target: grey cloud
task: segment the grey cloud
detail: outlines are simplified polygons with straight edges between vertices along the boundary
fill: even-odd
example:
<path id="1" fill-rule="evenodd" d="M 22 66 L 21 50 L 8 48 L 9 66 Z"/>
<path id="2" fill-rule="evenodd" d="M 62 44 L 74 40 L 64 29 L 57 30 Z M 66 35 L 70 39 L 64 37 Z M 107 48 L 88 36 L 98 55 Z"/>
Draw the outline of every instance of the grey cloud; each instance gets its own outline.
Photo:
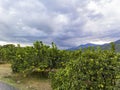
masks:
<path id="1" fill-rule="evenodd" d="M 78 45 L 84 43 L 88 43 L 89 41 L 93 41 L 97 39 L 99 39 L 103 40 L 103 36 L 107 40 L 108 36 L 110 38 L 115 38 L 114 41 L 117 37 L 119 40 L 119 35 L 118 33 L 120 32 L 118 23 L 120 23 L 118 19 L 117 23 L 112 21 L 112 18 L 111 20 L 111 24 L 108 23 L 109 19 L 108 20 L 109 16 L 106 18 L 107 13 L 103 12 L 103 8 L 104 9 L 102 6 L 102 10 L 98 7 L 102 5 L 104 4 L 102 3 L 106 3 L 108 4 L 112 2 L 109 0 L 107 2 L 103 2 L 103 0 L 98 1 L 96 0 L 90 0 L 92 1 L 86 0 L 70 0 L 72 1 L 66 0 L 16 0 L 10 0 L 12 1 L 6 0 L 0 0 L 0 32 L 1 36 L 0 37 L 0 41 L 11 42 L 20 42 L 24 44 L 25 43 L 31 43 L 35 41 L 36 40 L 41 40 L 46 43 L 49 44 L 53 41 L 61 48 L 66 48 Z M 89 9 L 88 5 L 92 2 L 99 6 L 96 8 Z M 108 25 L 112 26 L 109 28 L 106 26 Z M 117 30 L 113 33 L 110 33 L 114 31 L 115 30 L 113 29 Z M 97 9 L 99 12 L 95 13 Z M 112 9 L 111 12 L 112 14 Z M 115 34 L 116 36 L 113 35 Z"/>

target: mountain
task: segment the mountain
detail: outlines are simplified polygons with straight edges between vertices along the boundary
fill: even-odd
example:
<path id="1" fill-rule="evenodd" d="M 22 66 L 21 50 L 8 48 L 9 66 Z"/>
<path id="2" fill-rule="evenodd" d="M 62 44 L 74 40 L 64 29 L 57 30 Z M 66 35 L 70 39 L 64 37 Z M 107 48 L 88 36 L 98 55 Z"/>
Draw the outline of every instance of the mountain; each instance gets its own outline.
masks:
<path id="1" fill-rule="evenodd" d="M 97 46 L 97 44 L 88 43 L 86 44 L 80 45 L 76 47 L 73 47 L 67 50 L 77 50 L 81 48 L 81 49 L 90 47 Z"/>
<path id="2" fill-rule="evenodd" d="M 120 52 L 120 40 L 118 40 L 112 43 L 116 44 L 115 45 L 116 52 Z M 105 50 L 112 48 L 111 47 L 110 43 L 102 45 L 100 47 Z"/>
<path id="3" fill-rule="evenodd" d="M 77 50 L 81 48 L 82 49 L 90 47 L 95 47 L 95 48 L 99 46 L 100 47 L 102 48 L 100 49 L 106 50 L 111 48 L 111 47 L 110 43 L 105 44 L 101 45 L 94 44 L 90 43 L 89 43 L 87 44 L 86 44 L 75 47 L 68 49 L 69 50 Z M 118 41 L 112 42 L 115 44 L 116 52 L 120 52 L 120 40 L 116 40 Z"/>

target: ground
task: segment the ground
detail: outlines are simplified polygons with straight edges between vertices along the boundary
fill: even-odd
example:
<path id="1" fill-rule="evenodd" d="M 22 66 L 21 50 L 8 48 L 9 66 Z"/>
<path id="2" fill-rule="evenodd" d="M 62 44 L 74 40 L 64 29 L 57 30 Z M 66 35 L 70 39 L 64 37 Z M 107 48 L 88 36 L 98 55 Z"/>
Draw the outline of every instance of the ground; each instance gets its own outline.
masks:
<path id="1" fill-rule="evenodd" d="M 50 85 L 50 81 L 47 79 L 31 77 L 27 78 L 26 77 L 24 78 L 21 76 L 17 74 L 13 74 L 11 69 L 11 65 L 9 64 L 0 64 L 0 81 L 4 82 L 17 88 L 20 90 L 52 90 Z"/>

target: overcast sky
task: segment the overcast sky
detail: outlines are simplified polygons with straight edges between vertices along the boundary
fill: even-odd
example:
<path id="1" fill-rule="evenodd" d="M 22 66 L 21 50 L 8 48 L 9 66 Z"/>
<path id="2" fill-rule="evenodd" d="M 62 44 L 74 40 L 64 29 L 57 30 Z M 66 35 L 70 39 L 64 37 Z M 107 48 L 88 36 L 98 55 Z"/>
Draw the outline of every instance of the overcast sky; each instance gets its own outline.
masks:
<path id="1" fill-rule="evenodd" d="M 100 44 L 120 39 L 120 0 L 0 0 L 0 43 L 2 44 L 7 43 L 11 43 L 30 44 L 35 41 L 38 40 L 42 41 L 47 44 L 50 44 L 51 42 L 55 42 L 59 48 L 68 48 L 82 44 L 89 43 L 91 42 Z"/>

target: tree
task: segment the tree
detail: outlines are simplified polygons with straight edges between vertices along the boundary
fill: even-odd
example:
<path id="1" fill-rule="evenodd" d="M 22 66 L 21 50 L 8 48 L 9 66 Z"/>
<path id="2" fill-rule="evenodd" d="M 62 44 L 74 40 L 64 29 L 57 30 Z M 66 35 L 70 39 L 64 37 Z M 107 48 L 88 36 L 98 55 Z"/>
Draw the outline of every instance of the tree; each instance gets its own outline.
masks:
<path id="1" fill-rule="evenodd" d="M 111 49 L 114 53 L 115 51 L 115 43 L 113 42 L 110 43 L 111 47 Z"/>
<path id="2" fill-rule="evenodd" d="M 120 75 L 120 62 L 119 60 L 120 56 L 117 54 L 113 54 L 113 52 L 111 51 L 93 50 L 88 49 L 88 50 L 85 51 L 79 54 L 79 57 L 75 60 L 76 59 L 71 59 L 68 63 L 64 69 L 61 69 L 56 72 L 57 73 L 52 73 L 51 76 L 53 90 L 115 90 L 113 89 L 118 90 L 117 84 L 116 84 L 118 81 L 117 77 L 119 77 Z"/>

